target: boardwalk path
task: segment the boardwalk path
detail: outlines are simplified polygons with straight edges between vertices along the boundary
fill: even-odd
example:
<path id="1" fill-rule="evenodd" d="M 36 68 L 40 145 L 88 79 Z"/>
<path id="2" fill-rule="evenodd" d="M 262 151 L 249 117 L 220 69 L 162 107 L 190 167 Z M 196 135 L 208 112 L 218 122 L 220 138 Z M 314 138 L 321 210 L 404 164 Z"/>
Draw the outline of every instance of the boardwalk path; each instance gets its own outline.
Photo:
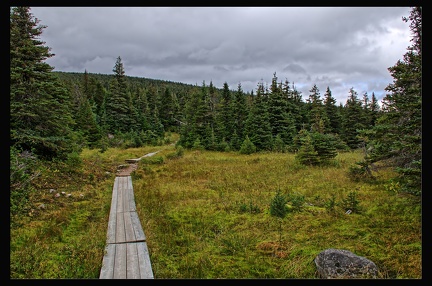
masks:
<path id="1" fill-rule="evenodd" d="M 142 158 L 152 156 L 158 152 L 154 152 L 137 159 L 129 159 L 125 161 L 130 164 L 127 168 L 123 168 L 118 172 L 114 182 L 107 234 L 107 243 L 100 273 L 100 279 L 154 279 L 145 236 L 136 211 L 131 174 L 136 168 L 138 163 Z"/>

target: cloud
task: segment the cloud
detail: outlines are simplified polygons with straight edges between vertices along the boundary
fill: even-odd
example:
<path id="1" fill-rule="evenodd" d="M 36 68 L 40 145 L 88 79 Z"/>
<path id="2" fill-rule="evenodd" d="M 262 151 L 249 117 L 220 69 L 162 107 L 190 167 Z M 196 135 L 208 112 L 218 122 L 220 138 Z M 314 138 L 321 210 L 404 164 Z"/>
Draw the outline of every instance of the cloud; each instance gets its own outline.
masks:
<path id="1" fill-rule="evenodd" d="M 56 56 L 47 60 L 56 70 L 82 72 L 86 69 L 90 72 L 110 74 L 118 56 L 122 58 L 126 75 L 188 83 L 192 84 L 212 81 L 216 87 L 222 88 L 225 81 L 235 90 L 240 82 L 245 91 L 255 90 L 259 81 L 270 83 L 275 71 L 279 80 L 293 82 L 306 98 L 309 94 L 309 89 L 315 84 L 323 91 L 329 86 L 334 97 L 345 104 L 351 86 L 360 93 L 364 90 L 382 97 L 385 87 L 393 81 L 387 69 L 403 57 L 410 42 L 409 24 L 402 21 L 402 16 L 409 16 L 410 7 L 32 7 L 31 11 L 47 28 L 43 30 L 42 38 Z"/>

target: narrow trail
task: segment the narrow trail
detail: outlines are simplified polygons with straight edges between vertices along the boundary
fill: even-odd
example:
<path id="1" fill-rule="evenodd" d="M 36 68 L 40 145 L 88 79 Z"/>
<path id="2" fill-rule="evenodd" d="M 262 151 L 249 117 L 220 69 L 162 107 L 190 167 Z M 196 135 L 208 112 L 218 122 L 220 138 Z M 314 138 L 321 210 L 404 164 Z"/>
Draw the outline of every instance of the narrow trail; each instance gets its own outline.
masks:
<path id="1" fill-rule="evenodd" d="M 157 151 L 155 152 L 149 153 L 139 158 L 133 159 L 127 159 L 125 160 L 127 164 L 121 165 L 119 167 L 116 173 L 116 176 L 121 177 L 126 176 L 130 176 L 132 172 L 136 170 L 138 166 L 138 162 L 143 158 L 152 156 L 156 154 L 161 151 Z"/>

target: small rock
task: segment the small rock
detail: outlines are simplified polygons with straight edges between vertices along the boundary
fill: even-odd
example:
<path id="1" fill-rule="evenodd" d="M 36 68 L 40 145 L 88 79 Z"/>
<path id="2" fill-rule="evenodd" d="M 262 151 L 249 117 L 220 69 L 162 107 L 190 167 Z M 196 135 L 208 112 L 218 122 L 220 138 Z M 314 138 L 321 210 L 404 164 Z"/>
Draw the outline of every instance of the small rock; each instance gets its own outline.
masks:
<path id="1" fill-rule="evenodd" d="M 50 189 L 49 192 L 51 193 L 55 192 L 55 189 Z"/>
<path id="2" fill-rule="evenodd" d="M 70 193 L 66 195 L 66 197 L 70 197 L 72 195 Z"/>
<path id="3" fill-rule="evenodd" d="M 66 194 L 64 191 L 60 193 L 63 195 L 67 195 Z"/>
<path id="4" fill-rule="evenodd" d="M 45 204 L 41 204 L 37 207 L 40 209 L 46 209 L 46 208 Z"/>
<path id="5" fill-rule="evenodd" d="M 80 194 L 79 197 L 82 198 L 85 196 L 82 194 Z"/>
<path id="6" fill-rule="evenodd" d="M 56 197 L 60 197 L 60 193 L 56 193 L 55 196 Z"/>

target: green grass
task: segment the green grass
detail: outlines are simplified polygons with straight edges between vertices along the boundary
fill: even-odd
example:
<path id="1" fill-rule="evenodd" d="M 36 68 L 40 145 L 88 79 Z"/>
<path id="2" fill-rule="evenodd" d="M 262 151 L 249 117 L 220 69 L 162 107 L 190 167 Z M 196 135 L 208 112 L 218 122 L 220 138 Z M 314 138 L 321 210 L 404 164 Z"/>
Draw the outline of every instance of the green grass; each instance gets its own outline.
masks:
<path id="1" fill-rule="evenodd" d="M 112 188 L 116 167 L 127 159 L 140 157 L 148 153 L 161 150 L 154 158 L 140 161 L 137 170 L 132 174 L 137 211 L 146 236 L 155 279 L 196 278 L 318 278 L 313 260 L 317 254 L 328 248 L 346 249 L 374 261 L 380 271 L 380 278 L 422 278 L 421 203 L 418 198 L 397 193 L 391 185 L 392 171 L 381 170 L 375 183 L 352 182 L 347 175 L 348 167 L 361 159 L 361 153 L 351 152 L 338 154 L 335 165 L 323 167 L 302 167 L 295 162 L 293 153 L 260 153 L 244 155 L 236 153 L 185 150 L 181 157 L 170 156 L 176 151 L 173 145 L 129 149 L 109 149 L 102 154 L 95 150 L 84 150 L 80 156 L 83 161 L 82 169 L 68 176 L 62 173 L 59 166 L 50 166 L 38 180 L 38 191 L 32 198 L 34 207 L 31 216 L 21 218 L 11 230 L 11 278 L 98 278 L 104 251 Z M 291 210 L 282 222 L 282 232 L 280 237 L 280 219 L 270 215 L 270 203 L 278 190 L 292 198 L 304 196 L 304 206 L 297 212 L 288 201 Z M 347 215 L 342 204 L 353 191 L 356 195 L 359 210 Z M 47 191 L 52 187 L 72 193 L 72 198 L 55 198 Z M 37 209 L 42 202 L 46 205 L 46 210 Z M 335 204 L 331 210 L 328 206 L 333 197 Z"/>

